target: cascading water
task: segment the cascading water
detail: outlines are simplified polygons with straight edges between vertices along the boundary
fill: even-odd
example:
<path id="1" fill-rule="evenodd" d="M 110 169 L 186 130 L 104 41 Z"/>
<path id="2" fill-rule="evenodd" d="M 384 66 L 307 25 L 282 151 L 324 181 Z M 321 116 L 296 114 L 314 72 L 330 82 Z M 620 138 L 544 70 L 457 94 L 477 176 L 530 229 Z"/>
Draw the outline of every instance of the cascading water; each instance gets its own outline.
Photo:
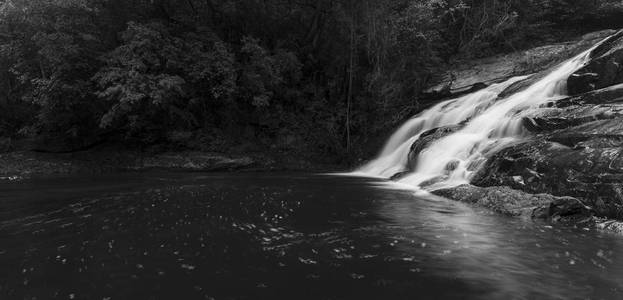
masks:
<path id="1" fill-rule="evenodd" d="M 378 157 L 360 168 L 356 173 L 378 177 L 389 177 L 408 170 L 409 153 L 411 146 L 425 131 L 439 127 L 458 124 L 464 124 L 462 128 L 434 142 L 420 152 L 414 170 L 409 174 L 403 177 L 398 182 L 431 190 L 454 186 L 470 182 L 473 176 L 492 154 L 504 147 L 525 137 L 526 133 L 522 124 L 522 119 L 544 103 L 559 100 L 566 92 L 566 81 L 569 76 L 589 61 L 591 51 L 601 43 L 558 66 L 555 70 L 522 91 L 503 98 L 497 97 L 501 92 L 512 84 L 527 77 L 516 77 L 466 96 L 442 102 L 409 120 L 393 134 Z"/>

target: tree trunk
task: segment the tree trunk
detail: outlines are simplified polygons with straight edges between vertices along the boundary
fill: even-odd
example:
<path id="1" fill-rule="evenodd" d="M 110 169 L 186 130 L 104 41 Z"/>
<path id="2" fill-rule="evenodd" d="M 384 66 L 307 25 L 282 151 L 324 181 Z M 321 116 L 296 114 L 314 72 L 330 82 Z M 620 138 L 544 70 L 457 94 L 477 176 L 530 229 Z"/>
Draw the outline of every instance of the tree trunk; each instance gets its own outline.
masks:
<path id="1" fill-rule="evenodd" d="M 355 46 L 355 36 L 353 2 L 354 1 L 350 0 L 350 8 L 351 12 L 350 25 L 350 40 L 349 63 L 349 73 L 347 97 L 346 120 L 346 136 L 347 134 L 346 147 L 347 153 L 350 154 L 351 150 L 350 116 L 351 112 L 351 107 L 353 91 L 353 81 Z"/>

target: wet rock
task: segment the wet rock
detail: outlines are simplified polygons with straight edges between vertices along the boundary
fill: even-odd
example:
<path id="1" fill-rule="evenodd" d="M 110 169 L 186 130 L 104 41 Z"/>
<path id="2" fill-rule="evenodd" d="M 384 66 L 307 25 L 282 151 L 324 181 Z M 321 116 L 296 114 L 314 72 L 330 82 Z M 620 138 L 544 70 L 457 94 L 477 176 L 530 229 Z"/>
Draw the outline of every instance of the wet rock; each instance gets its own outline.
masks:
<path id="1" fill-rule="evenodd" d="M 559 196 L 571 196 L 580 200 L 582 204 L 592 208 L 597 216 L 623 219 L 623 122 L 623 84 L 617 85 L 555 101 L 544 107 L 536 110 L 523 120 L 524 127 L 534 133 L 533 137 L 522 142 L 510 145 L 494 154 L 474 177 L 472 183 L 481 187 L 507 186 L 530 193 L 547 193 Z"/>
<path id="2" fill-rule="evenodd" d="M 548 216 L 561 216 L 563 217 L 573 215 L 587 215 L 591 210 L 591 208 L 585 205 L 579 200 L 575 198 L 569 197 L 556 197 L 550 204 L 548 210 Z"/>
<path id="3" fill-rule="evenodd" d="M 389 179 L 393 181 L 397 181 L 403 178 L 412 172 L 410 171 L 404 171 L 395 174 L 389 178 Z"/>
<path id="4" fill-rule="evenodd" d="M 501 186 L 505 185 L 531 193 L 548 193 L 560 196 L 572 196 L 581 200 L 584 205 L 593 207 L 598 216 L 614 218 L 623 218 L 623 160 L 621 156 L 623 143 L 623 136 L 602 134 L 594 134 L 580 131 L 575 133 L 571 132 L 562 132 L 540 137 L 518 144 L 510 146 L 495 154 L 475 176 L 473 183 L 479 186 Z M 524 180 L 520 183 L 514 179 L 520 175 Z M 621 119 L 615 121 L 621 124 Z"/>
<path id="5" fill-rule="evenodd" d="M 425 149 L 429 146 L 435 141 L 448 135 L 459 130 L 463 125 L 449 125 L 429 130 L 421 134 L 419 138 L 411 145 L 410 151 L 408 157 L 408 166 L 409 170 L 414 170 L 417 164 L 417 159 L 421 151 Z"/>
<path id="6" fill-rule="evenodd" d="M 524 119 L 524 126 L 529 130 L 533 132 L 545 132 L 577 126 L 595 121 L 620 118 L 623 114 L 623 84 L 613 86 L 579 95 L 562 99 L 549 103 L 544 107 L 537 110 L 530 116 Z"/>
<path id="7" fill-rule="evenodd" d="M 600 78 L 599 74 L 590 72 L 585 73 L 575 73 L 571 75 L 568 80 L 568 84 L 569 88 L 568 89 L 570 94 L 579 94 L 585 92 L 591 91 L 597 89 L 597 85 Z"/>
<path id="8" fill-rule="evenodd" d="M 435 184 L 439 183 L 448 179 L 448 176 L 446 175 L 439 175 L 441 176 L 437 176 L 424 181 L 419 184 L 420 187 L 425 189 L 428 188 L 429 188 Z"/>
<path id="9" fill-rule="evenodd" d="M 619 104 L 607 104 L 601 105 L 579 104 L 562 107 L 558 107 L 544 108 L 532 115 L 523 119 L 523 124 L 525 128 L 532 132 L 538 133 L 570 128 L 595 121 L 617 119 L 623 117 L 623 103 Z"/>
<path id="10" fill-rule="evenodd" d="M 466 184 L 454 188 L 437 190 L 432 193 L 439 196 L 470 203 L 489 208 L 499 213 L 511 216 L 520 216 L 528 218 L 547 219 L 558 217 L 583 216 L 588 216 L 592 213 L 590 209 L 577 199 L 572 197 L 558 197 L 548 194 L 531 194 L 505 186 L 488 187 L 486 188 Z"/>
<path id="11" fill-rule="evenodd" d="M 449 173 L 455 170 L 456 170 L 460 163 L 460 161 L 458 160 L 453 160 L 446 164 L 445 169 L 446 172 Z"/>
<path id="12" fill-rule="evenodd" d="M 502 91 L 498 96 L 498 98 L 502 99 L 521 91 L 522 90 L 527 88 L 531 85 L 539 80 L 549 73 L 549 70 L 545 70 L 533 75 L 531 75 L 524 79 L 518 81 L 512 84 Z"/>
<path id="13" fill-rule="evenodd" d="M 621 83 L 623 83 L 623 29 L 614 35 L 591 52 L 591 61 L 585 66 L 581 68 L 570 76 L 567 82 L 569 95 L 575 95 L 610 86 Z"/>
<path id="14" fill-rule="evenodd" d="M 549 104 L 550 107 L 563 108 L 570 106 L 587 105 L 610 105 L 623 104 L 623 83 L 615 85 L 585 93 L 580 95 L 577 95 L 558 100 Z"/>

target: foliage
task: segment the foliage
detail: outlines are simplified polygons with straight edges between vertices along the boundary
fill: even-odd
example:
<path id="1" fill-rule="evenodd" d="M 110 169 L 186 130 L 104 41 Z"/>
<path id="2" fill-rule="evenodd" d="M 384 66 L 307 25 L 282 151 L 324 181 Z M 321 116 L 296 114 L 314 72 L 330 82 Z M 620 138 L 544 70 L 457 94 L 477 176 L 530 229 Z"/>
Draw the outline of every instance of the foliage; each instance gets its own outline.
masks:
<path id="1" fill-rule="evenodd" d="M 304 0 L 297 1 L 191 0 L 123 1 L 119 0 L 0 0 L 0 86 L 4 92 L 0 97 L 0 135 L 13 137 L 26 136 L 55 136 L 71 139 L 114 133 L 119 138 L 136 140 L 143 144 L 165 143 L 178 144 L 188 141 L 190 147 L 212 149 L 212 145 L 256 145 L 258 149 L 310 152 L 350 157 L 374 137 L 381 135 L 410 113 L 416 112 L 425 102 L 420 94 L 451 59 L 483 56 L 521 48 L 569 33 L 577 34 L 578 24 L 595 24 L 594 28 L 606 26 L 601 19 L 620 19 L 621 6 L 617 1 L 545 0 Z"/>
<path id="2" fill-rule="evenodd" d="M 199 126 L 208 116 L 197 112 L 206 112 L 204 108 L 229 99 L 235 88 L 235 80 L 233 58 L 223 43 L 211 34 L 199 35 L 195 33 L 188 33 L 176 37 L 167 27 L 159 23 L 139 24 L 131 22 L 122 34 L 122 45 L 109 52 L 105 57 L 105 65 L 93 78 L 100 88 L 96 93 L 100 98 L 105 100 L 110 108 L 101 118 L 99 126 L 126 129 L 129 136 L 146 134 L 149 140 L 156 138 L 170 128 L 193 128 Z"/>

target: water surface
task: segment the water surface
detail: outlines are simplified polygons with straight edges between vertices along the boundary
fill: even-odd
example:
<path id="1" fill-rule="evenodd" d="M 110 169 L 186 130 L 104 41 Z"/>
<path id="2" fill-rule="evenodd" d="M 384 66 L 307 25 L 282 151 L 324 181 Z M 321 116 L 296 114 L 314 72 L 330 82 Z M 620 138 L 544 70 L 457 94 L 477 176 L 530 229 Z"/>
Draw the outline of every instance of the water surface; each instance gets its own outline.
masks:
<path id="1" fill-rule="evenodd" d="M 67 177 L 0 182 L 0 299 L 373 299 L 571 299 L 623 299 L 623 238 L 589 229 L 552 226 L 497 215 L 484 210 L 441 198 L 417 196 L 411 191 L 385 188 L 382 181 L 374 179 L 286 173 L 213 174 L 152 172 L 115 174 L 95 177 Z"/>

